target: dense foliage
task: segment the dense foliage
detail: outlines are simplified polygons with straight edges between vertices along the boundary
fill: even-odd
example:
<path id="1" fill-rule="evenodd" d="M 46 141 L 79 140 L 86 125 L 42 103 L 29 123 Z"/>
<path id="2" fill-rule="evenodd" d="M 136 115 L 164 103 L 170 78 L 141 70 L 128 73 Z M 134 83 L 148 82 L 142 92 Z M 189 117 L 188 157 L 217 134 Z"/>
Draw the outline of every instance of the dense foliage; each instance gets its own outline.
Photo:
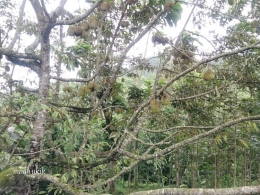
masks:
<path id="1" fill-rule="evenodd" d="M 101 193 L 124 194 L 135 191 L 168 187 L 185 188 L 215 188 L 259 185 L 260 180 L 259 147 L 260 94 L 259 90 L 260 42 L 260 3 L 256 0 L 215 0 L 208 2 L 201 0 L 173 1 L 158 0 L 94 1 L 77 1 L 78 10 L 71 10 L 66 5 L 67 1 L 53 2 L 41 0 L 18 1 L 2 0 L 0 4 L 1 21 L 0 52 L 1 57 L 0 68 L 0 165 L 0 194 L 97 194 Z M 141 55 L 137 54 L 137 47 L 141 47 Z M 185 191 L 175 191 L 171 193 L 185 193 Z M 31 174 L 38 170 L 40 174 Z M 193 194 L 201 193 L 194 190 Z"/>

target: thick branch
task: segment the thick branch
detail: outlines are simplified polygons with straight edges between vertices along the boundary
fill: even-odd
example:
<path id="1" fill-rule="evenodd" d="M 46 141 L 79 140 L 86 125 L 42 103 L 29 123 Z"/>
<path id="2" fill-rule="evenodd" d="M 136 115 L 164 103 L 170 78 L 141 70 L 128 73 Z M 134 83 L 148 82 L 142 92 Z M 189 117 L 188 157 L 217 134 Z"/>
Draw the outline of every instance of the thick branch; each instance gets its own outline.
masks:
<path id="1" fill-rule="evenodd" d="M 91 78 L 86 79 L 78 78 L 80 79 L 72 78 L 63 78 L 55 76 L 50 76 L 51 79 L 53 79 L 65 82 L 88 82 L 92 80 Z"/>
<path id="2" fill-rule="evenodd" d="M 51 20 L 53 21 L 57 21 L 56 20 L 58 17 L 62 12 L 66 3 L 67 3 L 67 0 L 61 0 L 58 7 L 56 8 L 52 16 L 51 15 Z"/>
<path id="3" fill-rule="evenodd" d="M 248 117 L 240 118 L 236 120 L 227 122 L 214 128 L 208 132 L 202 133 L 193 137 L 180 142 L 162 150 L 161 151 L 151 155 L 145 155 L 141 156 L 135 155 L 131 153 L 119 148 L 118 151 L 121 154 L 137 160 L 148 160 L 152 159 L 157 158 L 175 150 L 179 148 L 183 147 L 196 141 L 214 134 L 223 129 L 234 125 L 239 123 L 251 120 L 256 120 L 260 119 L 260 115 L 255 115 L 257 116 L 252 116 Z"/>
<path id="4" fill-rule="evenodd" d="M 41 63 L 42 60 L 41 60 L 40 56 L 34 54 L 28 53 L 22 53 L 16 52 L 10 49 L 0 48 L 0 53 L 8 56 L 9 57 L 17 58 L 28 59 L 33 59 L 38 61 L 38 63 Z"/>
<path id="5" fill-rule="evenodd" d="M 21 25 L 23 20 L 24 13 L 25 3 L 26 5 L 26 0 L 23 0 L 23 1 L 20 7 L 18 20 L 17 22 L 17 26 L 14 37 L 13 38 L 11 42 L 8 47 L 9 49 L 13 48 L 14 45 L 16 41 L 21 33 L 21 29 L 22 29 Z M 1 50 L 0 52 L 1 54 Z"/>
<path id="6" fill-rule="evenodd" d="M 154 190 L 135 192 L 128 195 L 180 195 L 178 194 L 187 195 L 202 195 L 206 194 L 215 195 L 223 194 L 234 195 L 240 195 L 255 194 L 259 194 L 260 192 L 260 186 L 245 186 L 241 187 L 225 188 L 215 189 L 195 188 L 191 189 L 181 188 L 167 188 Z"/>
<path id="7" fill-rule="evenodd" d="M 77 191 L 72 189 L 72 187 L 67 184 L 60 182 L 58 178 L 48 174 L 33 174 L 29 175 L 26 175 L 26 177 L 32 180 L 36 180 L 38 179 L 42 181 L 48 181 L 55 185 L 55 186 L 59 187 L 69 195 L 76 195 L 80 194 L 85 195 L 89 195 L 88 193 L 84 193 L 77 190 Z"/>
<path id="8" fill-rule="evenodd" d="M 40 42 L 40 38 L 38 37 L 36 37 L 33 43 L 32 43 L 28 46 L 27 47 L 25 50 L 26 53 L 30 53 L 34 51 L 36 49 Z"/>
<path id="9" fill-rule="evenodd" d="M 77 23 L 81 21 L 90 15 L 93 11 L 103 0 L 97 0 L 90 8 L 88 11 L 81 15 L 71 20 L 64 20 L 58 21 L 54 24 L 57 25 L 69 25 Z"/>
<path id="10" fill-rule="evenodd" d="M 144 128 L 140 128 L 144 131 L 154 133 L 161 133 L 166 132 L 177 129 L 211 129 L 215 127 L 216 126 L 174 126 L 176 127 L 167 128 L 169 129 L 157 130 L 153 130 Z"/>
<path id="11" fill-rule="evenodd" d="M 179 98 L 173 101 L 184 101 L 196 98 L 207 95 L 211 93 L 216 92 L 216 89 L 211 89 L 213 90 L 210 90 L 206 92 L 202 93 L 187 97 L 181 98 Z M 221 87 L 219 87 L 218 90 L 223 88 L 223 86 Z"/>
<path id="12" fill-rule="evenodd" d="M 13 63 L 21 66 L 26 67 L 32 70 L 38 74 L 39 75 L 41 74 L 41 70 L 40 66 L 34 65 L 36 64 L 35 60 L 21 60 L 16 58 L 8 57 L 7 59 Z M 38 65 L 40 65 L 39 63 Z"/>

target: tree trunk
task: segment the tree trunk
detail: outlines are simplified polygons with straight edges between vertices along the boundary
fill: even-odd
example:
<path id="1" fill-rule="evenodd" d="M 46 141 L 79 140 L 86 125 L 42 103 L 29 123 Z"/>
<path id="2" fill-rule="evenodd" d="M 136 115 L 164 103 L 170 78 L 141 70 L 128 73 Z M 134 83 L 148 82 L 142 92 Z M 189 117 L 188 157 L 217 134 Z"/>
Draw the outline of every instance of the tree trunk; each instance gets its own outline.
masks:
<path id="1" fill-rule="evenodd" d="M 114 193 L 116 189 L 115 182 L 116 181 L 112 181 L 107 184 L 107 189 L 109 193 Z M 110 164 L 109 177 L 112 177 L 114 174 L 114 168 L 116 164 L 116 161 L 111 161 Z"/>
<path id="2" fill-rule="evenodd" d="M 252 185 L 252 152 L 249 146 L 249 163 L 248 174 L 249 184 Z M 251 139 L 252 141 L 252 133 L 250 130 L 250 134 L 249 143 Z"/>
<path id="3" fill-rule="evenodd" d="M 137 187 L 138 185 L 138 165 L 137 163 L 134 167 L 134 186 Z M 136 155 L 138 152 L 138 141 L 135 140 L 134 143 L 134 148 Z M 136 138 L 138 138 L 138 134 L 137 133 Z"/>
<path id="4" fill-rule="evenodd" d="M 38 99 L 39 109 L 37 113 L 36 112 L 35 122 L 34 122 L 32 131 L 31 140 L 30 152 L 31 154 L 28 160 L 32 159 L 32 164 L 30 164 L 28 168 L 31 172 L 36 171 L 41 169 L 40 160 L 40 151 L 42 147 L 45 131 L 47 124 L 47 112 L 44 106 L 47 106 L 48 102 L 50 82 L 49 75 L 50 77 L 50 42 L 49 38 L 44 39 L 42 36 L 40 41 L 41 47 L 41 56 L 42 58 L 41 71 L 38 76 L 39 76 L 39 80 Z M 33 185 L 32 189 L 37 193 L 38 189 L 38 185 L 37 182 Z M 45 24 L 41 24 L 40 29 L 44 29 Z"/>
<path id="5" fill-rule="evenodd" d="M 180 187 L 180 172 L 179 157 L 179 150 L 176 150 L 175 160 L 176 174 L 176 187 Z"/>
<path id="6" fill-rule="evenodd" d="M 247 184 L 247 180 L 246 182 L 247 178 L 246 180 L 247 170 L 247 162 L 246 157 L 247 159 L 246 150 L 245 148 L 244 155 L 244 172 L 243 177 L 244 175 L 243 180 L 243 184 L 244 186 Z"/>
<path id="7" fill-rule="evenodd" d="M 131 191 L 131 175 L 132 171 L 130 170 L 128 174 L 128 193 L 132 192 Z"/>
<path id="8" fill-rule="evenodd" d="M 60 55 L 58 57 L 58 62 L 56 67 L 57 75 L 58 79 L 61 75 L 61 71 L 62 57 L 61 55 L 64 51 L 63 35 L 63 27 L 61 24 L 60 29 Z M 58 100 L 60 88 L 60 80 L 57 80 L 56 83 L 55 95 L 55 99 L 53 99 L 57 102 Z"/>
<path id="9" fill-rule="evenodd" d="M 172 176 L 173 168 L 172 169 L 173 165 L 173 158 L 172 160 L 173 155 L 171 155 L 169 165 L 169 170 L 170 168 L 169 174 L 168 185 L 170 186 L 172 183 L 172 181 L 173 177 L 172 179 L 173 174 Z"/>
<path id="10" fill-rule="evenodd" d="M 258 166 L 258 183 L 260 186 L 260 158 L 259 156 L 259 160 L 258 163 L 259 161 Z"/>
<path id="11" fill-rule="evenodd" d="M 235 125 L 235 136 L 234 140 L 235 138 L 234 145 L 234 171 L 233 178 L 234 178 L 233 182 L 233 186 L 236 187 L 236 178 L 237 164 L 236 154 L 237 150 L 237 144 L 236 146 L 237 138 L 237 129 Z"/>

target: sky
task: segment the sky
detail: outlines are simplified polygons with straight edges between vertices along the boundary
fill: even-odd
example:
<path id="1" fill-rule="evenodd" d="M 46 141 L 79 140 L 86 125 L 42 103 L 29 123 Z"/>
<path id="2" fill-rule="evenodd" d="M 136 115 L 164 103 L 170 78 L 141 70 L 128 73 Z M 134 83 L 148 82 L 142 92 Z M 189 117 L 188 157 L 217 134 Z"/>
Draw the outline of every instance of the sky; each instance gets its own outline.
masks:
<path id="1" fill-rule="evenodd" d="M 144 36 L 142 40 L 133 47 L 130 51 L 128 55 L 131 56 L 142 56 L 147 58 L 158 55 L 158 52 L 162 51 L 163 47 L 159 45 L 155 45 L 151 42 L 152 32 L 151 32 Z M 178 22 L 177 26 L 170 27 L 168 26 L 161 29 L 167 36 L 174 39 L 180 33 L 182 29 L 184 24 L 188 17 L 192 8 L 191 6 L 185 7 L 183 9 L 182 18 Z M 31 86 L 36 87 L 33 81 L 36 80 L 37 84 L 37 76 L 28 76 L 32 74 L 28 73 L 20 68 L 16 67 L 14 74 L 14 79 L 23 79 L 21 80 L 28 79 L 29 88 Z M 65 5 L 65 9 L 69 10 L 72 14 L 74 10 L 81 8 L 81 10 L 85 8 L 88 4 L 83 0 L 68 0 L 67 4 Z M 211 40 L 209 32 L 210 29 L 204 28 L 199 30 L 193 26 L 192 22 L 189 22 L 187 26 L 187 30 L 199 33 Z M 26 12 L 34 18 L 36 14 L 32 10 L 30 2 L 28 0 L 26 7 Z M 52 1 L 51 5 L 46 5 L 47 10 L 54 10 L 57 6 L 59 1 L 55 0 L 57 1 Z M 203 50 L 208 51 L 213 49 L 211 45 L 206 41 L 202 40 L 203 46 Z M 76 72 L 75 74 L 71 72 L 68 72 L 62 76 L 67 77 L 76 77 Z M 30 43 L 33 39 L 33 37 L 28 36 L 24 39 L 27 40 L 25 44 Z M 74 44 L 71 38 L 66 40 L 70 44 Z M 214 24 L 212 29 L 217 29 L 217 24 Z M 64 30 L 66 32 L 66 26 Z M 21 72 L 25 72 L 22 75 Z M 222 32 L 218 32 L 221 34 Z"/>

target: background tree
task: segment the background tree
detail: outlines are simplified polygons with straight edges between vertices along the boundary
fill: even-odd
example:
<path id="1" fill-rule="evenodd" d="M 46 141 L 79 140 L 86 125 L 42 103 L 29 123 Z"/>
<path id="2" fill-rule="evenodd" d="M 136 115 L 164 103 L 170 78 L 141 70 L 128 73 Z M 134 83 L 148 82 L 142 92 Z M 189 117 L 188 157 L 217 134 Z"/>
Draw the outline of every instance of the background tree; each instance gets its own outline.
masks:
<path id="1" fill-rule="evenodd" d="M 148 183 L 156 183 L 155 187 L 209 187 L 214 188 L 242 186 L 256 184 L 260 181 L 259 156 L 257 152 L 259 140 L 257 121 L 260 117 L 259 112 L 259 17 L 260 4 L 256 1 L 215 1 L 208 3 L 204 1 L 133 1 L 87 1 L 74 14 L 65 9 L 66 0 L 62 0 L 52 9 L 55 3 L 42 0 L 0 1 L 0 8 L 3 19 L 1 26 L 1 41 L 0 54 L 6 58 L 1 60 L 1 130 L 1 161 L 0 190 L 10 193 L 61 193 L 72 194 L 109 192 L 115 194 L 125 193 L 126 183 L 129 192 L 133 189 L 131 184 L 133 178 L 135 187 L 152 188 Z M 193 194 L 207 193 L 246 194 L 259 193 L 259 186 L 242 188 L 192 190 Z M 227 32 L 222 36 L 213 30 L 209 32 L 212 36 L 210 40 L 205 35 L 188 29 L 189 23 L 193 23 L 194 27 L 204 32 L 209 23 L 214 23 Z M 191 10 L 181 32 L 172 36 L 167 36 L 162 29 L 169 26 L 173 29 L 187 10 Z M 128 54 L 135 45 L 143 39 L 147 40 L 144 55 L 132 56 Z M 26 174 L 17 176 L 8 174 L 18 170 L 17 166 L 22 166 L 31 173 L 44 170 L 45 174 Z M 154 191 L 158 194 L 166 194 L 191 193 L 185 189 L 169 189 L 165 191 Z M 150 46 L 160 49 L 156 56 L 147 59 L 145 54 Z M 24 78 L 15 79 L 14 74 L 18 71 L 23 71 Z M 210 45 L 212 52 L 205 51 L 201 43 Z M 63 76 L 69 71 L 75 78 Z M 33 38 L 32 44 L 27 42 Z M 28 80 L 32 85 L 28 86 Z"/>

